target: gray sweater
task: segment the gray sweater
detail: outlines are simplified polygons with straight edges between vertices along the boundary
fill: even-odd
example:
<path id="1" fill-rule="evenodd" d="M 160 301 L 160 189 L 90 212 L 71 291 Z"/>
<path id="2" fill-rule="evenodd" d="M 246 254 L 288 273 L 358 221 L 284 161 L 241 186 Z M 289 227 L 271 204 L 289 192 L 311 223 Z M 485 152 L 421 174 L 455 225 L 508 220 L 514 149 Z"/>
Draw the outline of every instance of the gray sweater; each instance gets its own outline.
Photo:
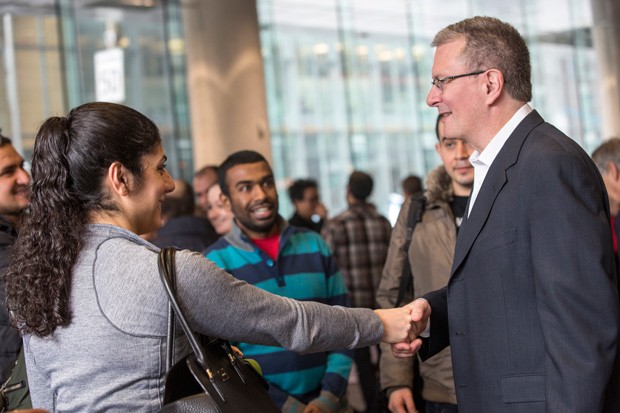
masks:
<path id="1" fill-rule="evenodd" d="M 52 336 L 44 338 L 29 336 L 24 338 L 28 374 L 33 406 L 56 412 L 157 412 L 161 408 L 165 370 L 167 310 L 168 301 L 157 271 L 157 248 L 128 231 L 111 225 L 88 225 L 85 245 L 74 267 L 71 297 L 72 322 L 67 328 L 58 328 Z M 327 306 L 312 302 L 299 302 L 270 294 L 234 278 L 197 253 L 181 250 L 176 256 L 178 297 L 192 327 L 198 332 L 231 340 L 284 347 L 301 352 L 310 352 L 375 345 L 384 333 L 381 322 L 371 310 Z"/>

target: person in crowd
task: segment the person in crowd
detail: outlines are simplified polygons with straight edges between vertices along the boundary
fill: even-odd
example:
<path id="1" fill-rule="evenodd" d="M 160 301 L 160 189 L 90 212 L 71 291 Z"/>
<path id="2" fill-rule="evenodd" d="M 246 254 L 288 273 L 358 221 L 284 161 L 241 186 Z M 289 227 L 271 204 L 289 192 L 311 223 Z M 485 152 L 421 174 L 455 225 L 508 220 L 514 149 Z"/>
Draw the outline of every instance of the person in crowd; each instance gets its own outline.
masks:
<path id="1" fill-rule="evenodd" d="M 207 195 L 207 191 L 213 184 L 217 182 L 217 171 L 218 167 L 215 165 L 206 165 L 195 172 L 192 184 L 197 206 L 198 208 L 197 215 L 202 216 L 206 216 L 208 202 Z"/>
<path id="2" fill-rule="evenodd" d="M 437 108 L 446 136 L 460 137 L 475 149 L 470 158 L 475 176 L 467 212 L 459 231 L 449 285 L 414 301 L 415 330 L 424 335 L 430 315 L 430 332 L 419 355 L 425 360 L 450 344 L 459 412 L 600 412 L 612 405 L 620 394 L 616 386 L 608 387 L 616 357 L 620 319 L 608 205 L 603 181 L 595 164 L 577 143 L 549 124 L 528 103 L 532 98 L 529 50 L 524 39 L 513 26 L 492 17 L 474 17 L 446 26 L 432 40 L 436 50 L 432 69 L 433 85 L 427 97 L 428 106 Z M 392 348 L 397 356 L 408 356 L 411 351 L 404 343 Z M 617 405 L 608 411 L 618 411 Z"/>
<path id="3" fill-rule="evenodd" d="M 332 251 L 336 262 L 343 274 L 354 307 L 375 308 L 375 295 L 387 254 L 391 231 L 391 224 L 386 218 L 378 213 L 375 207 L 368 200 L 372 192 L 374 183 L 371 176 L 361 171 L 355 171 L 350 174 L 346 190 L 347 210 L 328 221 L 320 233 Z M 379 400 L 376 364 L 372 362 L 370 348 L 355 349 L 354 356 L 367 413 L 379 412 Z"/>
<path id="4" fill-rule="evenodd" d="M 191 185 L 186 181 L 179 179 L 175 181 L 175 189 L 166 195 L 161 205 L 162 220 L 163 224 L 157 231 L 152 243 L 161 248 L 166 247 L 176 247 L 180 249 L 186 249 L 197 252 L 202 252 L 219 237 L 208 219 L 205 217 L 194 215 L 194 194 Z"/>
<path id="5" fill-rule="evenodd" d="M 616 216 L 620 211 L 620 138 L 614 137 L 605 141 L 594 150 L 592 154 L 592 158 L 601 173 L 605 185 L 609 200 L 610 208 L 610 212 L 612 216 Z"/>
<path id="6" fill-rule="evenodd" d="M 401 185 L 403 193 L 404 198 L 410 198 L 411 196 L 419 194 L 423 192 L 423 187 L 421 178 L 415 175 L 409 175 L 402 180 Z"/>
<path id="7" fill-rule="evenodd" d="M 289 224 L 302 228 L 306 228 L 318 233 L 320 232 L 327 217 L 327 210 L 320 200 L 318 189 L 318 185 L 316 181 L 311 179 L 299 179 L 294 181 L 288 190 L 289 197 L 295 209 L 294 213 L 289 220 Z"/>
<path id="8" fill-rule="evenodd" d="M 409 265 L 413 279 L 413 291 L 405 291 L 404 302 L 411 302 L 412 296 L 416 298 L 447 285 L 449 280 L 457 234 L 463 218 L 473 183 L 474 171 L 468 159 L 474 149 L 461 139 L 445 136 L 439 116 L 436 125 L 437 142 L 435 148 L 443 164 L 427 174 L 425 199 L 421 221 L 416 224 L 407 252 L 403 250 L 407 234 L 409 217 L 413 203 L 410 197 L 406 199 L 392 234 L 388 255 L 377 293 L 377 303 L 380 308 L 393 308 L 397 302 L 404 265 Z M 396 413 L 415 413 L 421 404 L 425 404 L 427 413 L 441 412 L 448 413 L 458 412 L 452 369 L 450 349 L 446 348 L 430 359 L 419 365 L 419 373 L 424 383 L 421 393 L 423 400 L 414 400 L 412 389 L 414 381 L 414 359 L 395 359 L 388 346 L 381 351 L 380 368 L 381 388 L 387 392 L 390 411 Z M 405 264 L 405 253 L 409 263 Z"/>
<path id="9" fill-rule="evenodd" d="M 332 305 L 349 306 L 347 290 L 341 273 L 336 266 L 329 249 L 320 235 L 315 232 L 289 225 L 278 213 L 278 196 L 271 167 L 263 156 L 253 151 L 240 151 L 232 154 L 220 165 L 218 172 L 218 182 L 233 211 L 234 216 L 233 229 L 205 252 L 207 258 L 236 277 L 253 285 L 282 296 Z M 241 342 L 238 346 L 245 356 L 257 360 L 262 367 L 264 377 L 270 384 L 269 392 L 273 399 L 284 412 L 316 411 L 325 413 L 347 411 L 346 393 L 348 378 L 352 363 L 352 352 L 346 348 L 309 355 L 274 347 L 268 347 Z"/>
<path id="10" fill-rule="evenodd" d="M 620 220 L 618 216 L 620 212 L 620 138 L 615 137 L 607 140 L 597 147 L 592 154 L 592 158 L 599 170 L 602 176 L 608 196 L 610 208 L 614 250 L 616 255 L 616 270 L 620 272 L 620 262 L 618 252 L 620 229 Z"/>
<path id="11" fill-rule="evenodd" d="M 232 228 L 233 217 L 234 217 L 229 203 L 226 198 L 221 196 L 222 192 L 219 184 L 216 181 L 207 191 L 207 217 L 216 232 L 219 236 L 227 234 Z"/>
<path id="12" fill-rule="evenodd" d="M 24 217 L 6 279 L 7 305 L 11 311 L 12 323 L 20 329 L 23 338 L 28 376 L 33 406 L 55 412 L 155 412 L 161 409 L 164 386 L 168 300 L 157 270 L 158 248 L 136 235 L 149 232 L 161 226 L 161 204 L 166 194 L 174 191 L 174 182 L 166 168 L 166 158 L 157 127 L 151 120 L 131 108 L 114 103 L 94 102 L 75 107 L 66 117 L 51 117 L 42 124 L 35 138 L 29 213 Z M 349 309 L 278 297 L 234 278 L 197 253 L 184 250 L 176 253 L 177 295 L 192 329 L 199 334 L 308 352 L 373 345 L 382 339 L 388 342 L 412 341 L 411 306 L 392 310 Z"/>
<path id="13" fill-rule="evenodd" d="M 8 268 L 13 244 L 21 227 L 22 219 L 29 203 L 29 192 L 30 176 L 25 169 L 23 157 L 17 152 L 10 139 L 0 133 L 0 277 L 4 278 Z M 22 340 L 17 329 L 10 325 L 10 319 L 8 310 L 4 304 L 6 300 L 4 282 L 0 282 L 0 342 L 0 385 L 4 385 L 8 389 L 4 395 L 4 402 L 7 409 L 31 407 L 26 378 L 23 356 L 20 352 L 22 345 Z"/>
<path id="14" fill-rule="evenodd" d="M 0 133 L 0 276 L 4 276 L 8 268 L 11 255 L 11 250 L 20 228 L 23 215 L 29 204 L 28 194 L 30 181 L 30 176 L 24 168 L 24 159 L 14 148 L 10 139 Z M 17 330 L 10 325 L 9 314 L 5 306 L 0 304 L 0 384 L 4 383 L 8 378 L 22 346 L 22 341 Z M 0 282 L 0 303 L 5 304 L 5 292 L 4 285 Z"/>

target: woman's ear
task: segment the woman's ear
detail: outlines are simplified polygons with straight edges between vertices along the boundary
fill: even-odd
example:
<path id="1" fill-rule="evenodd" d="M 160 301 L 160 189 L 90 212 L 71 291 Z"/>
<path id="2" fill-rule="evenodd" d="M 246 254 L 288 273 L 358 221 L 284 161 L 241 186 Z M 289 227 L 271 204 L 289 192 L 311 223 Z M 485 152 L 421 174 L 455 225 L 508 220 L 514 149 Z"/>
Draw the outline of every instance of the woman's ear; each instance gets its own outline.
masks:
<path id="1" fill-rule="evenodd" d="M 116 161 L 110 165 L 108 170 L 107 177 L 107 181 L 113 192 L 114 192 L 121 196 L 125 196 L 129 193 L 128 182 L 129 179 L 128 172 L 120 162 Z"/>

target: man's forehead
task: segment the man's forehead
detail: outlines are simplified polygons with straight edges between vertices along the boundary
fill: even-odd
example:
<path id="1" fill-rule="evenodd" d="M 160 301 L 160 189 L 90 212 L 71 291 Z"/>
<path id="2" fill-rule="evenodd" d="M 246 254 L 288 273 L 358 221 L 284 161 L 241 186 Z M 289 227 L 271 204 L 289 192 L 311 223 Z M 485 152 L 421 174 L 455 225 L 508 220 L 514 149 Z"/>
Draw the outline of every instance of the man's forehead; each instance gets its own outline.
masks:
<path id="1" fill-rule="evenodd" d="M 273 173 L 268 163 L 261 161 L 254 163 L 239 164 L 230 168 L 227 173 L 228 177 L 234 181 L 254 180 L 258 180 L 273 176 Z"/>
<path id="2" fill-rule="evenodd" d="M 451 75 L 453 71 L 458 71 L 466 67 L 466 62 L 463 61 L 462 56 L 462 52 L 466 43 L 464 38 L 442 44 L 436 48 L 433 63 L 432 71 L 434 76 L 444 76 Z"/>
<path id="3" fill-rule="evenodd" d="M 0 166 L 3 166 L 8 163 L 19 163 L 23 162 L 23 159 L 17 152 L 11 144 L 5 144 L 0 147 Z"/>

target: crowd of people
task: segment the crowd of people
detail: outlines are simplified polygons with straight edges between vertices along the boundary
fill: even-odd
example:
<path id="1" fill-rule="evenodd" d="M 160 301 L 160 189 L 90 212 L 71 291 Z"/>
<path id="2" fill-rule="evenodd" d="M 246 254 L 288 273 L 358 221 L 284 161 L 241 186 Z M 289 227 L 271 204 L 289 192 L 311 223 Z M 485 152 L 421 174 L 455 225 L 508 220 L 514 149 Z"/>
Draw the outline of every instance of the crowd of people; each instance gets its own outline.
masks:
<path id="1" fill-rule="evenodd" d="M 167 329 L 167 298 L 157 274 L 157 255 L 160 247 L 177 246 L 178 298 L 195 332 L 227 339 L 260 365 L 272 399 L 286 413 L 341 413 L 354 411 L 346 396 L 353 365 L 359 380 L 365 412 L 420 413 L 620 412 L 619 348 L 620 322 L 617 275 L 618 242 L 615 217 L 620 209 L 620 139 L 609 139 L 590 155 L 533 110 L 529 51 L 522 35 L 513 26 L 492 17 L 473 17 L 445 27 L 432 40 L 436 50 L 427 105 L 438 110 L 435 147 L 441 163 L 422 180 L 411 175 L 402 181 L 406 197 L 394 228 L 370 201 L 374 179 L 365 171 L 353 170 L 343 193 L 349 207 L 331 218 L 321 201 L 317 182 L 310 177 L 295 180 L 287 191 L 295 211 L 288 221 L 281 214 L 272 166 L 264 156 L 250 149 L 232 153 L 221 163 L 197 170 L 192 183 L 173 179 L 166 169 L 166 156 L 156 124 L 136 110 L 118 104 L 95 102 L 76 107 L 66 116 L 46 119 L 36 137 L 30 177 L 9 138 L 0 135 L 0 271 L 4 274 L 0 298 L 7 304 L 0 313 L 0 372 L 6 390 L 2 399 L 11 408 L 40 408 L 50 412 L 156 412 L 162 409 Z"/>

